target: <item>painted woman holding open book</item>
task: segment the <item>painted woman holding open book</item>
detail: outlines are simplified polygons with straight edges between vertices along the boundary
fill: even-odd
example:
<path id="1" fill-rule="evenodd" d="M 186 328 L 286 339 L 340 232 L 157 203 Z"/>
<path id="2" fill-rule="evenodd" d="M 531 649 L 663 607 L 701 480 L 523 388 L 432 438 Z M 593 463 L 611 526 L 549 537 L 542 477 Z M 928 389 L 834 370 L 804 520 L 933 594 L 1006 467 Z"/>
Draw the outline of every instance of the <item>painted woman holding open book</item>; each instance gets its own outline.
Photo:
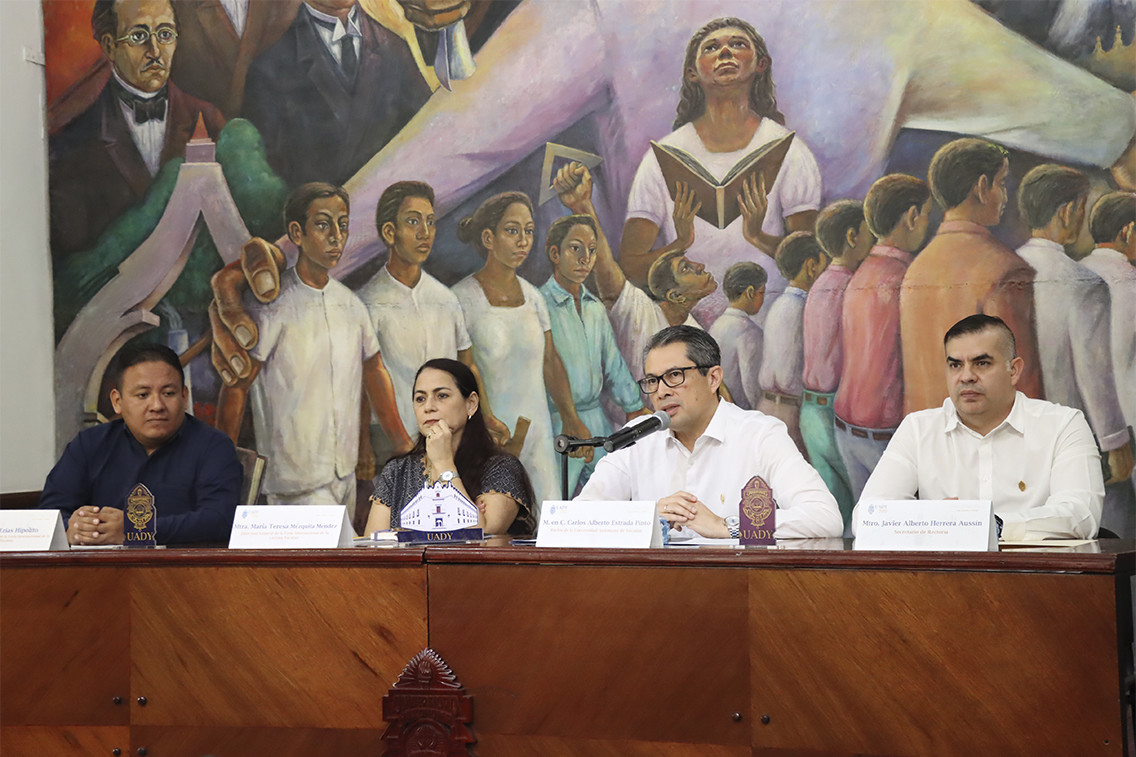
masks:
<path id="1" fill-rule="evenodd" d="M 706 265 L 720 282 L 731 264 L 752 259 L 768 271 L 767 306 L 787 285 L 771 257 L 782 237 L 793 231 L 813 229 L 822 197 L 821 175 L 816 160 L 799 136 L 790 137 L 787 153 L 777 149 L 776 143 L 791 134 L 775 101 L 771 58 L 763 40 L 750 24 L 737 18 L 718 18 L 699 29 L 688 44 L 683 65 L 683 81 L 673 132 L 658 141 L 662 150 L 679 158 L 671 163 L 700 164 L 702 171 L 686 172 L 688 182 L 678 181 L 662 169 L 654 147 L 646 152 L 629 193 L 628 214 L 620 246 L 620 263 L 631 280 L 643 282 L 651 262 L 666 250 L 689 249 L 689 257 Z M 676 228 L 672 215 L 678 184 L 688 185 L 702 200 L 702 209 L 691 224 Z M 717 292 L 700 302 L 693 314 L 708 327 L 728 305 L 723 293 Z M 784 154 L 779 167 L 760 158 L 745 166 L 765 147 L 769 155 Z M 717 208 L 712 201 L 718 184 L 730 186 L 730 192 L 720 192 Z M 704 182 L 694 175 L 708 173 L 716 182 Z M 742 167 L 733 174 L 742 181 L 730 183 L 732 169 Z M 655 248 L 660 238 L 667 244 Z"/>

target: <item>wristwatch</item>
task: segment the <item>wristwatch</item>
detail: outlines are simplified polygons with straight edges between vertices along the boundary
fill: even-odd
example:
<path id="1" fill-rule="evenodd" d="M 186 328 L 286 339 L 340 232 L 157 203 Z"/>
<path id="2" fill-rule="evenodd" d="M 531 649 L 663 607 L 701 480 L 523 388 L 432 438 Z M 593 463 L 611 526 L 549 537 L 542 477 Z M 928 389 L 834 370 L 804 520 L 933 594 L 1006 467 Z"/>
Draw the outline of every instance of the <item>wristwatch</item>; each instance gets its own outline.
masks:
<path id="1" fill-rule="evenodd" d="M 447 484 L 451 484 L 452 480 L 456 478 L 461 478 L 454 471 L 450 470 L 446 470 L 441 473 L 437 479 Z"/>
<path id="2" fill-rule="evenodd" d="M 729 533 L 730 538 L 735 539 L 740 539 L 740 518 L 736 516 L 730 516 L 725 518 L 724 519 L 724 523 Z"/>

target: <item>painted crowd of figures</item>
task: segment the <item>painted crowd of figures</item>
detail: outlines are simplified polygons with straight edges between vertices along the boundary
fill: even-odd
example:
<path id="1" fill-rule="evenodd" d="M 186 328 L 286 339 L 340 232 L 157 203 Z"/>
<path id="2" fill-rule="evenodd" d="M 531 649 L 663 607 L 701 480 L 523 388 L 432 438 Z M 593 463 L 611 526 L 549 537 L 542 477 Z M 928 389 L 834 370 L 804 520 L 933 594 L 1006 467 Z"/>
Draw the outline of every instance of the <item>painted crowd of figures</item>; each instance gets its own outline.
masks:
<path id="1" fill-rule="evenodd" d="M 256 448 L 269 459 L 264 490 L 269 502 L 355 502 L 356 467 L 368 479 L 376 459 L 408 448 L 416 426 L 411 398 L 414 373 L 428 358 L 457 358 L 475 371 L 489 429 L 503 441 L 529 420 L 520 454 L 539 500 L 561 498 L 554 435 L 602 436 L 642 410 L 642 348 L 652 333 L 683 322 L 707 329 L 721 345 L 726 387 L 734 403 L 780 418 L 835 496 L 845 518 L 904 414 L 940 404 L 947 396 L 941 336 L 952 323 L 973 312 L 1001 316 L 1013 330 L 1027 370 L 1019 390 L 1083 410 L 1103 452 L 1109 483 L 1103 526 L 1123 535 L 1136 533 L 1130 428 L 1136 421 L 1136 154 L 1131 96 L 1020 38 L 964 0 L 847 4 L 816 0 L 791 13 L 732 1 L 667 4 L 522 2 L 504 19 L 476 3 L 466 18 L 490 30 L 471 81 L 435 94 L 422 56 L 430 20 L 407 32 L 396 2 L 340 0 L 214 2 L 182 0 L 98 0 L 91 27 L 105 58 L 70 91 L 51 142 L 51 244 L 57 272 L 90 254 L 129 210 L 144 203 L 164 164 L 183 155 L 199 121 L 215 140 L 244 118 L 258 131 L 266 177 L 225 177 L 273 188 L 283 209 L 283 238 L 246 244 L 241 263 L 212 276 L 215 305 L 200 330 L 211 335 L 218 425 L 239 438 L 247 394 Z M 755 149 L 794 133 L 775 175 L 751 174 L 735 197 L 741 216 L 723 228 L 703 220 L 694 188 L 666 180 L 649 140 L 683 151 L 719 178 Z M 560 163 L 549 176 L 562 209 L 532 203 L 533 155 L 551 140 L 597 151 L 603 164 Z M 901 127 L 951 134 L 904 156 L 891 151 Z M 952 69 L 938 51 L 969 37 L 981 61 Z M 996 233 L 1013 202 L 1026 240 L 1014 251 Z M 586 482 L 596 459 L 570 460 L 570 491 Z M 1021 177 L 1011 171 L 1023 150 L 1038 157 Z M 809 28 L 825 30 L 826 50 L 808 49 Z M 1077 242 L 1087 233 L 1094 249 L 1085 257 Z M 780 52 L 775 89 L 771 48 Z M 886 28 L 892 43 L 871 38 Z"/>

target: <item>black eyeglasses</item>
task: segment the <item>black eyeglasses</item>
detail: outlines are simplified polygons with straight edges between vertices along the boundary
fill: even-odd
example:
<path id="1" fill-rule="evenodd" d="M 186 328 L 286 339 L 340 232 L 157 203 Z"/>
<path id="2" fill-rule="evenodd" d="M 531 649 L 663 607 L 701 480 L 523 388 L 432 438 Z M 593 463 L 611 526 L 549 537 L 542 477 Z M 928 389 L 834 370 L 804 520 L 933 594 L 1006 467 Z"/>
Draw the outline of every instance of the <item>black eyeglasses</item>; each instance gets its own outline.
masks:
<path id="1" fill-rule="evenodd" d="M 687 367 L 670 369 L 660 376 L 648 375 L 637 381 L 642 392 L 649 395 L 654 393 L 658 390 L 660 381 L 672 389 L 684 383 L 686 371 L 695 369 L 706 370 L 714 366 L 700 365 L 693 365 Z"/>

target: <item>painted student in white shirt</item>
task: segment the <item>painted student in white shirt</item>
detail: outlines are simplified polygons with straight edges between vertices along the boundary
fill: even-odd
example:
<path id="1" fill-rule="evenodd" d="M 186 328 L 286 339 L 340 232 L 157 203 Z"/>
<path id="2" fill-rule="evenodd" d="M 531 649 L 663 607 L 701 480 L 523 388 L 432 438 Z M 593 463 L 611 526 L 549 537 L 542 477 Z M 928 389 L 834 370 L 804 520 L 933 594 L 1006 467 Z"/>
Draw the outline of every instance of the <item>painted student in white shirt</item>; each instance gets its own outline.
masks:
<path id="1" fill-rule="evenodd" d="M 691 536 L 692 540 L 727 538 L 736 534 L 742 490 L 757 477 L 769 485 L 776 503 L 776 538 L 839 537 L 844 525 L 835 501 L 817 472 L 803 458 L 780 421 L 755 411 L 745 411 L 718 396 L 723 377 L 718 344 L 705 331 L 685 325 L 668 327 L 653 336 L 646 348 L 641 388 L 650 398 L 655 411 L 663 410 L 672 418 L 669 430 L 646 436 L 630 447 L 604 456 L 577 500 L 655 500 L 658 514 L 673 526 L 672 539 Z"/>
<path id="2" fill-rule="evenodd" d="M 246 306 L 259 332 L 259 341 L 249 353 L 255 361 L 251 396 L 257 450 L 268 457 L 264 488 L 269 504 L 343 504 L 353 517 L 356 497 L 355 476 L 359 442 L 361 388 L 365 386 L 372 406 L 397 451 L 407 451 L 412 444 L 399 418 L 390 377 L 379 352 L 379 343 L 363 303 L 346 286 L 329 277 L 329 270 L 339 262 L 348 234 L 349 196 L 343 188 L 323 183 L 307 183 L 294 190 L 285 203 L 284 217 L 288 236 L 300 251 L 297 264 L 282 275 L 279 296 L 267 305 L 246 297 Z"/>
<path id="3" fill-rule="evenodd" d="M 414 380 L 421 365 L 434 358 L 457 359 L 471 369 L 484 398 L 483 382 L 473 358 L 471 339 L 460 303 L 451 290 L 422 268 L 434 248 L 435 232 L 434 190 L 425 182 L 400 181 L 388 187 L 379 198 L 375 214 L 375 225 L 388 250 L 388 260 L 381 270 L 356 292 L 368 311 L 378 339 L 384 362 L 391 376 L 400 418 L 405 429 L 414 429 L 417 423 L 412 397 Z M 497 443 L 503 445 L 509 438 L 509 429 L 491 413 L 485 398 L 480 403 L 486 424 Z"/>
<path id="4" fill-rule="evenodd" d="M 1022 216 L 1031 228 L 1031 238 L 1016 251 L 1034 270 L 1034 313 L 1044 396 L 1050 401 L 1083 411 L 1109 466 L 1101 526 L 1119 535 L 1131 531 L 1136 517 L 1136 493 L 1129 478 L 1134 464 L 1129 432 L 1117 393 L 1125 390 L 1115 380 L 1111 350 L 1111 299 L 1109 287 L 1101 277 L 1067 255 L 1065 247 L 1077 241 L 1085 219 L 1090 186 L 1089 178 L 1078 170 L 1055 164 L 1043 164 L 1027 172 L 1017 193 Z"/>
<path id="5" fill-rule="evenodd" d="M 756 263 L 743 261 L 728 268 L 723 281 L 723 289 L 730 305 L 714 323 L 708 331 L 722 349 L 723 379 L 736 405 L 747 410 L 756 409 L 762 393 L 759 375 L 763 357 L 764 335 L 762 329 L 752 318 L 763 306 L 768 276 L 767 271 Z"/>
<path id="6" fill-rule="evenodd" d="M 1112 307 L 1111 327 L 1113 368 L 1121 405 L 1127 424 L 1136 428 L 1136 392 L 1130 388 L 1136 387 L 1136 193 L 1120 191 L 1104 195 L 1094 204 L 1089 223 L 1095 249 L 1079 262 L 1102 278 L 1109 288 Z"/>
<path id="7" fill-rule="evenodd" d="M 1003 539 L 1094 538 L 1100 524 L 1104 487 L 1099 454 L 1087 422 L 1080 410 L 1026 397 L 1015 389 L 1024 368 L 1011 331 L 1001 319 L 978 313 L 958 321 L 945 335 L 946 373 L 950 395 L 941 407 L 911 413 L 903 420 L 865 486 L 859 503 L 871 500 L 922 499 L 991 499 L 995 513 L 1003 522 Z M 853 531 L 858 520 L 853 510 Z"/>

